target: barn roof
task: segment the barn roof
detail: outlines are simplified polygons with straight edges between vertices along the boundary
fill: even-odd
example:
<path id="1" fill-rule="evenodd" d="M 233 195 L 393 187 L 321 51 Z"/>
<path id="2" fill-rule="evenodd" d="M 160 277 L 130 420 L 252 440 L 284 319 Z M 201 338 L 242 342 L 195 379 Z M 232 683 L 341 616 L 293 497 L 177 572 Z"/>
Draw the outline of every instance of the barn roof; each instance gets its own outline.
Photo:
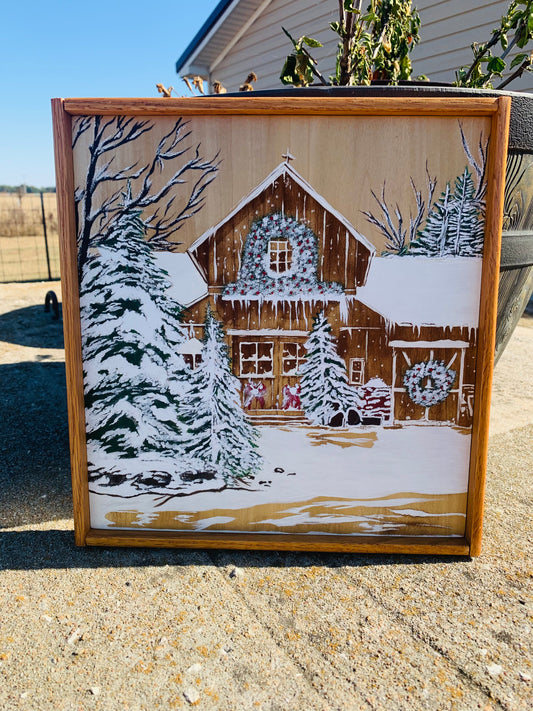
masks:
<path id="1" fill-rule="evenodd" d="M 168 291 L 168 295 L 173 298 L 176 302 L 184 306 L 189 306 L 196 302 L 207 295 L 207 284 L 188 254 L 184 253 L 174 253 L 165 251 L 155 253 L 155 257 L 158 265 L 168 273 L 171 286 Z"/>
<path id="2" fill-rule="evenodd" d="M 366 283 L 358 289 L 357 299 L 392 323 L 400 325 L 429 326 L 456 326 L 476 328 L 479 322 L 481 259 L 464 257 L 446 258 L 431 258 L 419 256 L 391 256 L 372 259 Z"/>
<path id="3" fill-rule="evenodd" d="M 212 227 L 197 239 L 191 246 L 188 251 L 193 252 L 205 241 L 217 232 L 223 225 L 234 217 L 238 212 L 270 186 L 279 178 L 283 176 L 288 176 L 304 190 L 308 194 L 312 196 L 322 207 L 339 221 L 353 237 L 365 246 L 369 251 L 370 255 L 374 255 L 376 250 L 367 238 L 360 234 L 350 222 L 324 198 L 316 192 L 312 186 L 286 161 L 281 163 L 254 189 L 236 205 L 232 211 L 221 221 L 216 225 Z"/>

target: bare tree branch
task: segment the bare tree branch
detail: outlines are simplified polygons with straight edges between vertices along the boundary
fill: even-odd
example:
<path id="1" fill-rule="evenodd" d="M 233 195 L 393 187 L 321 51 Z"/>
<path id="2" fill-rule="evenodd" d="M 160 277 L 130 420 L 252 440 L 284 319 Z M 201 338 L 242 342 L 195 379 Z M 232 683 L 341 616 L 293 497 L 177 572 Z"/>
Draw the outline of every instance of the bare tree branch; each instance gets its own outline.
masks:
<path id="1" fill-rule="evenodd" d="M 486 175 L 488 148 L 489 138 L 483 143 L 483 134 L 481 134 L 478 147 L 478 151 L 481 159 L 479 163 L 476 161 L 471 152 L 466 139 L 461 122 L 459 120 L 459 125 L 462 143 L 464 151 L 477 177 L 477 186 L 475 195 L 475 199 L 479 202 L 481 207 L 485 210 L 484 200 L 487 190 Z"/>
<path id="2" fill-rule="evenodd" d="M 152 215 L 145 218 L 144 224 L 151 233 L 149 240 L 158 249 L 174 249 L 177 245 L 170 241 L 171 234 L 179 229 L 185 221 L 200 211 L 205 201 L 204 191 L 216 176 L 220 163 L 217 154 L 211 161 L 200 156 L 200 143 L 195 147 L 186 144 L 190 135 L 189 122 L 179 118 L 168 132 L 160 139 L 151 161 L 141 166 L 138 161 L 123 167 L 115 167 L 116 150 L 136 140 L 153 129 L 154 123 L 148 120 L 139 121 L 132 117 L 114 117 L 104 120 L 102 116 L 82 117 L 77 124 L 74 136 L 74 142 L 92 127 L 92 138 L 89 148 L 89 160 L 85 184 L 76 189 L 78 227 L 78 272 L 81 280 L 83 266 L 87 258 L 90 243 L 104 235 L 114 221 L 129 210 L 144 210 L 149 207 L 156 208 Z M 155 174 L 163 171 L 169 162 L 182 159 L 189 156 L 160 189 L 153 191 Z M 122 184 L 120 188 L 98 203 L 95 199 L 95 193 L 103 184 L 111 182 Z M 178 200 L 174 192 L 176 188 L 188 186 L 184 200 Z M 132 194 L 132 181 L 141 181 L 136 193 Z M 130 187 L 122 201 L 126 182 Z M 110 153 L 115 153 L 107 161 L 104 156 Z"/>
<path id="3" fill-rule="evenodd" d="M 427 208 L 428 214 L 431 207 L 433 201 L 433 197 L 435 190 L 437 182 L 437 178 L 436 176 L 432 179 L 429 173 L 428 165 L 426 160 L 426 173 L 428 184 L 428 195 Z"/>
<path id="4" fill-rule="evenodd" d="M 215 179 L 220 163 L 220 162 L 207 165 L 203 162 L 192 170 L 201 170 L 201 174 L 193 185 L 189 198 L 185 206 L 172 217 L 167 217 L 172 199 L 160 220 L 156 214 L 146 220 L 146 224 L 149 229 L 153 230 L 153 234 L 149 239 L 156 249 L 161 249 L 176 248 L 174 244 L 167 239 L 171 233 L 180 229 L 183 225 L 184 221 L 198 213 L 202 208 L 205 202 L 205 197 L 203 194 L 208 185 Z M 213 160 L 217 160 L 218 154 L 217 154 Z"/>
<path id="5" fill-rule="evenodd" d="M 73 129 L 73 138 L 72 147 L 74 148 L 79 138 L 90 128 L 91 122 L 91 117 L 83 116 L 75 117 Z"/>
<path id="6" fill-rule="evenodd" d="M 412 178 L 411 176 L 410 182 L 415 195 L 417 210 L 418 211 L 414 219 L 410 213 L 409 224 L 410 222 L 409 231 L 409 242 L 412 242 L 416 237 L 419 228 L 425 213 L 425 204 L 422 198 L 421 191 L 417 190 Z"/>
<path id="7" fill-rule="evenodd" d="M 372 190 L 372 195 L 378 204 L 383 214 L 383 219 L 379 219 L 372 212 L 362 211 L 368 221 L 376 226 L 384 237 L 388 240 L 385 246 L 387 252 L 399 253 L 406 249 L 406 243 L 407 229 L 404 229 L 403 217 L 397 203 L 394 209 L 394 215 L 396 223 L 391 215 L 391 211 L 385 200 L 385 182 L 383 186 L 380 200 Z M 416 239 L 418 232 L 423 221 L 427 218 L 427 214 L 431 206 L 435 189 L 437 182 L 437 178 L 431 178 L 426 162 L 426 172 L 428 184 L 428 193 L 427 208 L 420 191 L 417 189 L 412 178 L 410 180 L 416 203 L 416 215 L 409 214 L 409 243 Z"/>
<path id="8" fill-rule="evenodd" d="M 406 230 L 403 229 L 403 220 L 398 205 L 396 205 L 395 214 L 398 223 L 396 227 L 391 216 L 390 211 L 385 198 L 385 182 L 382 189 L 381 201 L 373 191 L 370 192 L 378 204 L 383 214 L 384 220 L 377 218 L 373 213 L 362 211 L 368 221 L 376 226 L 382 234 L 388 241 L 386 244 L 386 250 L 395 252 L 400 251 L 405 245 Z"/>

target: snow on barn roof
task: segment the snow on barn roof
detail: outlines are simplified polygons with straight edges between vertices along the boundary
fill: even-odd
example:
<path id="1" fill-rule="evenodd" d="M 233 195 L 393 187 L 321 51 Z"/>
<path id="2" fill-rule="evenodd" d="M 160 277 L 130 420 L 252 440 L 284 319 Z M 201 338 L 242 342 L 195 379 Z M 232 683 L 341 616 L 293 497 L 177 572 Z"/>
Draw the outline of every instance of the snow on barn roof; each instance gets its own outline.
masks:
<path id="1" fill-rule="evenodd" d="M 421 326 L 425 325 L 444 326 L 477 327 L 479 320 L 479 302 L 482 260 L 478 258 L 436 258 L 401 256 L 378 257 L 371 261 L 366 284 L 358 289 L 356 298 L 370 308 L 395 324 Z"/>
<path id="2" fill-rule="evenodd" d="M 370 251 L 371 256 L 376 252 L 375 248 L 366 237 L 360 234 L 350 222 L 338 211 L 334 208 L 320 195 L 313 188 L 287 161 L 281 163 L 255 188 L 245 197 L 241 200 L 227 216 L 216 225 L 210 228 L 193 243 L 188 251 L 192 252 L 207 239 L 216 233 L 218 229 L 235 216 L 238 212 L 270 186 L 277 179 L 283 176 L 288 176 L 298 184 L 305 192 L 313 197 L 322 207 L 339 221 L 353 237 L 363 244 Z"/>
<path id="3" fill-rule="evenodd" d="M 155 253 L 157 264 L 168 273 L 171 284 L 168 293 L 176 302 L 184 306 L 188 306 L 207 295 L 207 284 L 201 275 L 190 257 L 187 253 L 173 253 L 164 251 Z"/>

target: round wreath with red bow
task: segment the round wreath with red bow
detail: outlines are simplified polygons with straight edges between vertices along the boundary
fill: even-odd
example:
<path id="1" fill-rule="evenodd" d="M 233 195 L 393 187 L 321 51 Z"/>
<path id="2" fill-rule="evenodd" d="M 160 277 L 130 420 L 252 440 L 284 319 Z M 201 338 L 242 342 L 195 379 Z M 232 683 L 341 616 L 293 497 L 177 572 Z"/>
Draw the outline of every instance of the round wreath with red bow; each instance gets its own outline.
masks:
<path id="1" fill-rule="evenodd" d="M 456 376 L 456 372 L 448 367 L 442 361 L 430 360 L 429 361 L 421 362 L 415 364 L 406 371 L 403 378 L 403 382 L 410 398 L 414 403 L 426 407 L 430 407 L 443 401 L 446 399 L 455 381 Z"/>

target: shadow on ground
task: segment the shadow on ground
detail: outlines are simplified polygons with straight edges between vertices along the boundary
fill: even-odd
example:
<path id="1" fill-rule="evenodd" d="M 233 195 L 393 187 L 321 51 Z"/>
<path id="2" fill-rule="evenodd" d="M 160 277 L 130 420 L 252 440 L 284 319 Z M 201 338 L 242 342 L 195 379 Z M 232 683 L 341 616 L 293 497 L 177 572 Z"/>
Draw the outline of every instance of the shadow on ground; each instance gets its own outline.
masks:
<path id="1" fill-rule="evenodd" d="M 6 342 L 34 348 L 59 349 L 63 348 L 63 327 L 61 319 L 54 319 L 52 311 L 45 312 L 44 305 L 34 305 L 11 311 L 0 315 L 0 339 Z M 59 308 L 61 313 L 61 304 Z"/>
<path id="2" fill-rule="evenodd" d="M 360 568 L 404 564 L 450 564 L 471 560 L 466 557 L 434 556 L 374 555 L 334 553 L 310 553 L 267 551 L 186 550 L 178 549 L 76 547 L 72 530 L 44 530 L 16 531 L 0 531 L 0 570 L 80 569 L 177 566 L 203 566 L 255 568 L 272 567 L 278 568 L 291 567 L 303 568 L 316 567 L 327 569 L 342 567 Z"/>
<path id="3" fill-rule="evenodd" d="M 4 528 L 39 522 L 71 518 L 72 514 L 65 374 L 64 362 L 28 362 L 0 365 L 0 475 L 0 526 Z"/>

